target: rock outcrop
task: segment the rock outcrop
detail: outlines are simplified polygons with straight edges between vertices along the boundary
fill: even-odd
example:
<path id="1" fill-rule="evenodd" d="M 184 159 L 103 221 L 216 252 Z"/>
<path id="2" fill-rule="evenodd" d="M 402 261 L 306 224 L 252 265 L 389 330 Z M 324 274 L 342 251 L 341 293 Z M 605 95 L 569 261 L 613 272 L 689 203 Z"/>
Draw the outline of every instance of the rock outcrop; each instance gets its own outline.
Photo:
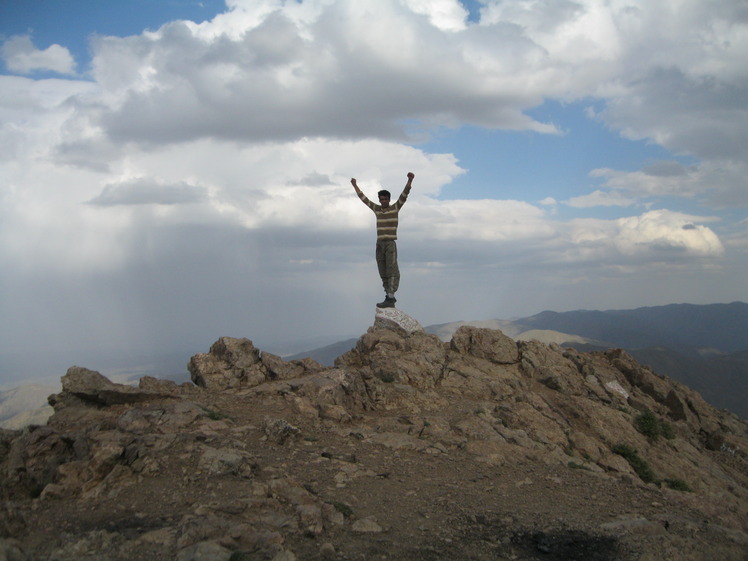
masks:
<path id="1" fill-rule="evenodd" d="M 256 385 L 269 380 L 294 378 L 322 370 L 324 367 L 311 359 L 296 360 L 289 362 L 284 361 L 279 357 L 270 353 L 261 353 L 249 339 L 238 339 L 223 337 L 211 346 L 209 354 L 198 354 L 192 357 L 188 366 L 192 381 L 197 385 L 212 390 L 220 390 Z"/>
<path id="2" fill-rule="evenodd" d="M 63 378 L 63 392 L 49 398 L 56 411 L 46 426 L 0 432 L 0 471 L 3 505 L 0 514 L 0 559 L 210 560 L 214 559 L 371 559 L 385 555 L 395 559 L 533 559 L 662 560 L 744 559 L 748 542 L 748 426 L 734 415 L 714 409 L 687 387 L 656 375 L 621 350 L 587 353 L 531 341 L 516 342 L 499 331 L 462 326 L 446 344 L 397 310 L 382 310 L 367 333 L 329 369 L 310 360 L 288 361 L 257 349 L 249 339 L 220 338 L 206 354 L 196 354 L 188 364 L 194 385 L 144 378 L 138 388 L 113 384 L 98 373 L 72 367 Z"/>

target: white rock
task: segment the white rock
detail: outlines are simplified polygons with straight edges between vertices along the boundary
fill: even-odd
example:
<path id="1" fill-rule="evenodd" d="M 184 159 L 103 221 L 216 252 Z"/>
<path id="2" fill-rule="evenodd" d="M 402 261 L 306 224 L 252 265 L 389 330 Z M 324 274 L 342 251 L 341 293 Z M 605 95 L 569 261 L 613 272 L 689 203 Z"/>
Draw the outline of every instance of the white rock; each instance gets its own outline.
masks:
<path id="1" fill-rule="evenodd" d="M 630 398 L 629 397 L 629 393 L 622 386 L 619 382 L 615 381 L 610 381 L 605 384 L 606 389 L 610 391 L 615 392 L 621 395 L 626 399 Z"/>
<path id="2" fill-rule="evenodd" d="M 390 328 L 393 326 L 399 327 L 404 330 L 409 334 L 418 331 L 423 331 L 424 329 L 416 319 L 395 308 L 376 308 L 374 328 Z"/>

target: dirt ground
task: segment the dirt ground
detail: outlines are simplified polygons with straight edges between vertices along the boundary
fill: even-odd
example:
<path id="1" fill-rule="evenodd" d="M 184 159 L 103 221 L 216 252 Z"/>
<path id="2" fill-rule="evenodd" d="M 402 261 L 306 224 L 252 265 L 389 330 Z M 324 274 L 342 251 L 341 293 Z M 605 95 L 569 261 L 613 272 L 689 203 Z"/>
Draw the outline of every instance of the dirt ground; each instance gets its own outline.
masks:
<path id="1" fill-rule="evenodd" d="M 425 561 L 458 560 L 629 561 L 701 559 L 748 560 L 745 537 L 714 523 L 708 512 L 719 505 L 704 505 L 696 494 L 660 488 L 630 477 L 618 478 L 567 465 L 520 458 L 497 464 L 482 462 L 460 447 L 426 450 L 394 449 L 362 437 L 354 424 L 323 423 L 300 414 L 280 399 L 260 401 L 233 394 L 198 393 L 191 399 L 209 411 L 220 412 L 213 429 L 178 433 L 168 447 L 152 453 L 160 468 L 112 493 L 87 498 L 34 500 L 15 505 L 14 515 L 26 525 L 17 537 L 29 560 L 206 560 L 400 560 Z M 206 448 L 240 450 L 252 459 L 250 473 L 210 474 L 199 468 L 199 450 Z M 282 443 L 269 440 L 262 426 L 268 417 L 281 418 L 300 430 Z M 218 541 L 232 553 L 228 558 L 204 553 L 185 554 L 183 544 L 202 540 Z M 371 413 L 366 423 L 396 419 L 399 412 Z M 319 506 L 330 505 L 323 525 L 317 523 Z"/>

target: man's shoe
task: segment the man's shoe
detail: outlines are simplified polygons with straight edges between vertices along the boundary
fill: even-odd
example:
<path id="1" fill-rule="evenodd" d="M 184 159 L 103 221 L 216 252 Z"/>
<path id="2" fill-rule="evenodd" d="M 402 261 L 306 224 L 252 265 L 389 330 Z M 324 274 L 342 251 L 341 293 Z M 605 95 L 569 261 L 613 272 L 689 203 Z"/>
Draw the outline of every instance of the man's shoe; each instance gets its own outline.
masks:
<path id="1" fill-rule="evenodd" d="M 377 308 L 394 308 L 395 306 L 396 298 L 387 296 L 384 301 L 376 304 Z"/>

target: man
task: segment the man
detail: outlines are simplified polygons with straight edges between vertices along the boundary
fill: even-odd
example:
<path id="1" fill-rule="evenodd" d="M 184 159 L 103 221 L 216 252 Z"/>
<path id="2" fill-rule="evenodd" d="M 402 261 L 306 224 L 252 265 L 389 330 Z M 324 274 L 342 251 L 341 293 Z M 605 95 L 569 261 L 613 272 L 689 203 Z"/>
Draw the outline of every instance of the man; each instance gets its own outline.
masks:
<path id="1" fill-rule="evenodd" d="M 407 174 L 408 180 L 402 193 L 394 204 L 390 204 L 391 195 L 386 189 L 378 192 L 379 205 L 374 203 L 366 197 L 357 185 L 355 177 L 350 180 L 358 196 L 376 215 L 377 242 L 376 247 L 376 259 L 380 276 L 382 280 L 385 293 L 385 298 L 383 302 L 377 303 L 377 307 L 384 308 L 394 307 L 396 301 L 395 294 L 399 286 L 400 275 L 397 260 L 397 248 L 396 244 L 399 210 L 405 203 L 412 187 L 413 172 Z"/>

